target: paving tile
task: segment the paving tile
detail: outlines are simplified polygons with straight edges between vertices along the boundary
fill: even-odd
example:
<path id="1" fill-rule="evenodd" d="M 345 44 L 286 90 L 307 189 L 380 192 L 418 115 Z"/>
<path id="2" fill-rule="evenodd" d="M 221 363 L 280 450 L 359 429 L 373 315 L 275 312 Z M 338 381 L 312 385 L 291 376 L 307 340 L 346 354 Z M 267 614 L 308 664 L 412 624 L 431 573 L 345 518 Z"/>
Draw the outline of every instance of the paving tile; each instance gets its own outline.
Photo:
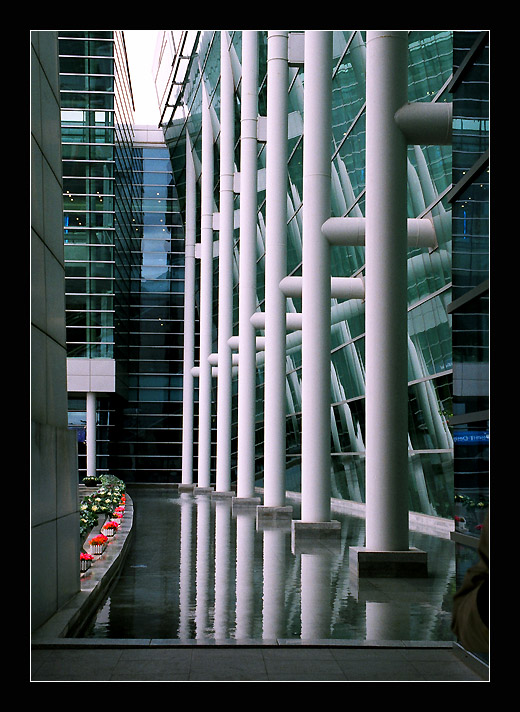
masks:
<path id="1" fill-rule="evenodd" d="M 452 662 L 440 661 L 424 661 L 420 664 L 420 668 L 425 680 L 434 681 L 468 681 L 483 682 L 484 680 L 477 674 L 472 671 L 462 663 L 456 661 Z"/>
<path id="2" fill-rule="evenodd" d="M 193 649 L 189 680 L 213 680 L 217 681 L 266 680 L 267 676 L 266 668 L 261 649 Z"/>

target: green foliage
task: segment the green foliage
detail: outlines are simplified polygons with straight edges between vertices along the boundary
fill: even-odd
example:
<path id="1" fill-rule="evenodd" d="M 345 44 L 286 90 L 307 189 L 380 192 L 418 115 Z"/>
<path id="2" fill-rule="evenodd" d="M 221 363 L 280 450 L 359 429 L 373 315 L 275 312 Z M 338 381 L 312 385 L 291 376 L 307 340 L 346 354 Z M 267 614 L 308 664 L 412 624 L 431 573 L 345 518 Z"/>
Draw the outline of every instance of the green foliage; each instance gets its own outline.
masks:
<path id="1" fill-rule="evenodd" d="M 95 493 L 85 496 L 80 503 L 80 536 L 83 540 L 88 533 L 98 522 L 99 515 L 105 515 L 110 516 L 121 502 L 121 498 L 126 489 L 125 483 L 116 476 L 108 475 L 101 475 L 98 480 L 102 484 Z"/>

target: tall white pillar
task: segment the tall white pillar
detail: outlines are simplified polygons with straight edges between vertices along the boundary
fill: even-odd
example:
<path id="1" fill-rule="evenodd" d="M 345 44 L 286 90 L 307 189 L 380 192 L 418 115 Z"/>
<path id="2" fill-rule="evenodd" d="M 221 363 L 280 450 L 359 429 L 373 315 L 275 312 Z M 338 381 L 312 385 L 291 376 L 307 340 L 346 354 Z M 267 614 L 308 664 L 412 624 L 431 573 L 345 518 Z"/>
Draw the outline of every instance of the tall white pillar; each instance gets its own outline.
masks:
<path id="1" fill-rule="evenodd" d="M 356 555 L 360 574 L 369 560 L 374 569 L 380 567 L 381 575 L 395 575 L 409 567 L 422 566 L 426 554 L 414 551 L 424 557 L 410 557 L 408 530 L 408 412 L 407 357 L 407 153 L 406 140 L 394 118 L 397 111 L 407 103 L 408 47 L 407 31 L 367 31 L 366 106 L 366 210 L 365 253 L 366 461 L 366 551 Z"/>
<path id="2" fill-rule="evenodd" d="M 217 404 L 216 493 L 230 492 L 231 484 L 231 427 L 232 405 L 232 351 L 228 342 L 233 332 L 233 244 L 234 222 L 234 88 L 229 48 L 229 37 L 226 31 L 221 31 L 221 72 L 220 95 L 220 215 L 219 238 L 218 303 L 218 361 Z"/>
<path id="3" fill-rule="evenodd" d="M 86 392 L 86 442 L 87 476 L 96 476 L 96 394 L 92 392 Z"/>
<path id="4" fill-rule="evenodd" d="M 366 301 L 365 305 L 366 411 L 366 547 L 375 550 L 408 550 L 408 439 L 407 336 L 407 143 L 394 118 L 395 112 L 407 102 L 408 31 L 367 31 L 366 142 L 366 226 L 365 249 Z"/>
<path id="5" fill-rule="evenodd" d="M 206 489 L 210 487 L 211 477 L 211 400 L 212 368 L 209 359 L 212 349 L 213 246 L 213 208 L 214 170 L 213 134 L 208 96 L 203 85 L 202 90 L 202 162 L 201 185 L 201 245 L 200 278 L 200 319 L 199 414 L 198 473 L 198 487 Z"/>
<path id="6" fill-rule="evenodd" d="M 302 503 L 301 522 L 330 522 L 330 451 L 331 445 L 330 414 L 330 358 L 331 301 L 330 252 L 329 243 L 322 234 L 321 227 L 330 216 L 331 166 L 332 31 L 305 31 L 304 134 L 303 161 L 303 229 L 302 252 Z"/>
<path id="7" fill-rule="evenodd" d="M 255 490 L 255 430 L 256 408 L 256 331 L 250 319 L 256 307 L 257 169 L 258 71 L 258 32 L 253 30 L 245 30 L 242 34 L 241 134 L 240 141 L 240 237 L 239 268 L 239 327 L 238 416 L 237 487 L 237 498 L 243 500 L 253 498 Z"/>
<path id="8" fill-rule="evenodd" d="M 266 198 L 265 295 L 265 351 L 264 374 L 264 507 L 277 508 L 285 506 L 286 434 L 286 382 L 285 378 L 286 320 L 286 299 L 280 287 L 280 281 L 286 276 L 287 250 L 287 173 L 288 115 L 288 32 L 281 30 L 268 31 L 267 84 Z"/>
<path id="9" fill-rule="evenodd" d="M 185 260 L 184 331 L 183 372 L 183 425 L 182 448 L 182 469 L 181 484 L 187 486 L 193 485 L 193 459 L 194 399 L 194 378 L 192 374 L 194 362 L 195 302 L 195 253 L 196 231 L 196 183 L 191 141 L 186 130 L 186 209 L 185 232 Z"/>

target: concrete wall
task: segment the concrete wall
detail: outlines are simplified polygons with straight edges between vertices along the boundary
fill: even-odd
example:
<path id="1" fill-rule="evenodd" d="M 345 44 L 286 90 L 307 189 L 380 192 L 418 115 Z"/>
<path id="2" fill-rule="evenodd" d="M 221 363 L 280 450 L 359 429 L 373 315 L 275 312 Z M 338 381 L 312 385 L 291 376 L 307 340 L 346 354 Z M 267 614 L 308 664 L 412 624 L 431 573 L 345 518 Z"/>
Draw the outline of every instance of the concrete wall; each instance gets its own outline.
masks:
<path id="1" fill-rule="evenodd" d="M 31 604 L 33 630 L 42 624 L 71 598 L 79 589 L 79 520 L 77 486 L 77 449 L 74 432 L 67 429 L 67 389 L 66 376 L 64 251 L 63 246 L 63 215 L 57 32 L 53 31 L 31 31 L 31 114 L 32 174 L 31 239 L 31 490 L 32 599 Z"/>

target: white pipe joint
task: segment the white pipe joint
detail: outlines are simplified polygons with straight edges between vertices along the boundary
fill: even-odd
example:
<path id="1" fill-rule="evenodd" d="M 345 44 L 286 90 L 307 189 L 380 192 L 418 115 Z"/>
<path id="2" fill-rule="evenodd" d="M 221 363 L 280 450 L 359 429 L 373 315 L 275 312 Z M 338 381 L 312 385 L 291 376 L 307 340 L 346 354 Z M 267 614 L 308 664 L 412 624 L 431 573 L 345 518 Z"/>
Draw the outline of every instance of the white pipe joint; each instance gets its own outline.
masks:
<path id="1" fill-rule="evenodd" d="M 208 362 L 213 366 L 218 366 L 219 357 L 219 353 L 212 353 L 208 358 Z M 238 361 L 239 355 L 237 354 L 232 354 L 231 359 L 233 367 L 234 366 L 238 365 Z"/>
<path id="2" fill-rule="evenodd" d="M 429 103 L 419 102 L 406 104 L 396 111 L 394 118 L 409 145 L 450 145 L 452 141 L 452 103 L 444 102 L 433 102 Z"/>
<path id="3" fill-rule="evenodd" d="M 364 282 L 362 278 L 356 277 L 352 278 L 346 277 L 331 277 L 331 297 L 338 299 L 364 299 Z M 302 297 L 302 286 L 303 282 L 302 277 L 293 276 L 289 276 L 280 281 L 280 288 L 287 297 Z M 293 315 L 287 314 L 288 317 Z"/>
<path id="4" fill-rule="evenodd" d="M 409 248 L 433 248 L 438 246 L 433 220 L 429 217 L 423 218 L 407 219 L 407 243 Z"/>
<path id="5" fill-rule="evenodd" d="M 352 246 L 364 246 L 365 242 L 365 217 L 332 217 L 324 222 L 321 229 L 322 233 L 331 245 Z"/>
<path id="6" fill-rule="evenodd" d="M 199 378 L 201 374 L 200 372 L 201 370 L 199 366 L 198 366 L 191 368 L 191 373 L 193 377 L 195 377 Z M 218 375 L 218 367 L 212 365 L 211 370 L 211 377 L 217 377 Z"/>
<path id="7" fill-rule="evenodd" d="M 342 300 L 359 299 L 364 299 L 365 295 L 365 289 L 364 280 L 359 277 L 348 278 L 346 277 L 331 277 L 331 297 Z"/>
<path id="8" fill-rule="evenodd" d="M 286 313 L 286 329 L 292 331 L 300 330 L 302 327 L 302 315 L 299 313 L 294 312 L 290 313 Z M 265 330 L 266 322 L 266 317 L 265 312 L 255 312 L 252 316 L 250 320 L 255 329 L 260 330 Z M 265 346 L 265 339 L 264 344 Z"/>
<path id="9" fill-rule="evenodd" d="M 365 246 L 365 217 L 331 217 L 322 225 L 322 233 L 332 246 Z M 421 247 L 426 248 L 433 248 L 438 246 L 433 221 L 428 217 L 423 218 L 407 218 L 407 233 L 408 247 L 413 248 Z"/>
<path id="10" fill-rule="evenodd" d="M 239 336 L 232 336 L 228 341 L 228 345 L 232 350 L 237 351 L 239 350 L 240 338 Z M 256 342 L 256 351 L 263 351 L 265 347 L 265 337 L 259 337 L 257 336 L 255 340 Z"/>

